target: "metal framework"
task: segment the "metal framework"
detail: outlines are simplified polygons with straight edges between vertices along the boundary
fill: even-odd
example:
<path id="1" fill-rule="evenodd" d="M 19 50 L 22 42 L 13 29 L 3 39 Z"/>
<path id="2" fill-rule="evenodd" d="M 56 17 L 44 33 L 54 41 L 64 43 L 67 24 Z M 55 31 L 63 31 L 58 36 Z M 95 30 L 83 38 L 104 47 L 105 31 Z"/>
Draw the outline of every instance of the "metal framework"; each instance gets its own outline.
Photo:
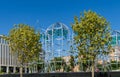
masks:
<path id="1" fill-rule="evenodd" d="M 43 51 L 45 51 L 45 53 L 43 57 L 44 61 L 44 62 L 40 64 L 44 64 L 43 68 L 43 72 L 55 72 L 57 71 L 56 67 L 57 68 L 56 64 L 60 64 L 60 68 L 61 67 L 63 66 L 63 62 L 61 60 L 59 61 L 55 61 L 54 58 L 61 57 L 63 57 L 73 55 L 74 57 L 78 54 L 74 53 L 71 54 L 70 51 L 74 51 L 78 52 L 77 51 L 76 47 L 75 49 L 71 49 L 71 46 L 75 47 L 74 46 L 74 33 L 72 32 L 70 32 L 70 30 L 65 24 L 58 22 L 56 23 L 55 23 L 51 25 L 45 30 L 42 29 L 41 32 L 41 40 Z M 101 71 L 104 71 L 106 69 L 110 71 L 112 71 L 113 70 L 112 65 L 112 64 L 108 62 L 112 61 L 110 60 L 114 58 L 114 61 L 117 61 L 115 64 L 118 68 L 118 62 L 119 60 L 120 62 L 120 32 L 118 31 L 113 31 L 111 32 L 112 36 L 112 43 L 111 41 L 112 46 L 115 50 L 115 52 L 114 56 L 107 55 L 109 56 L 102 55 L 104 54 L 99 55 L 99 57 L 95 62 L 97 68 L 98 60 L 103 62 L 102 63 L 103 66 L 99 67 L 100 69 L 101 67 Z M 81 62 L 80 71 L 83 71 L 83 66 L 84 68 L 83 64 L 82 59 Z M 75 59 L 75 61 L 74 65 L 77 65 L 78 59 Z M 90 65 L 90 61 L 88 61 L 88 65 Z M 92 70 L 91 69 L 90 67 L 88 71 Z"/>
<path id="2" fill-rule="evenodd" d="M 113 30 L 111 34 L 112 34 L 112 42 L 111 43 L 114 50 L 112 54 L 110 55 L 108 56 L 110 57 L 108 57 L 110 61 L 115 61 L 112 63 L 110 63 L 110 67 L 111 71 L 115 70 L 117 69 L 112 68 L 112 64 L 113 65 L 118 69 L 116 70 L 120 70 L 120 31 L 114 30 Z"/>
<path id="3" fill-rule="evenodd" d="M 42 41 L 43 49 L 45 49 L 45 61 L 44 72 L 52 72 L 56 71 L 55 67 L 52 67 L 54 66 L 50 64 L 54 64 L 57 62 L 53 61 L 55 62 L 51 61 L 56 57 L 61 57 L 69 55 L 69 49 L 70 45 L 69 47 L 70 44 L 68 44 L 70 39 L 70 33 L 69 29 L 65 24 L 58 22 L 56 23 L 51 25 L 46 29 L 44 33 L 42 33 Z M 62 65 L 62 61 L 58 61 L 57 63 L 61 63 L 61 67 Z"/>
<path id="4" fill-rule="evenodd" d="M 111 53 L 110 54 L 106 56 L 102 54 L 100 55 L 98 61 L 99 59 L 102 63 L 102 66 L 100 67 L 101 69 L 101 71 L 105 71 L 109 70 L 110 71 L 119 70 L 120 66 L 120 32 L 115 30 L 112 30 L 111 33 L 112 39 L 111 43 L 112 47 Z M 113 69 L 113 67 L 114 67 L 114 68 Z M 116 68 L 116 69 L 115 70 L 115 68 Z"/>

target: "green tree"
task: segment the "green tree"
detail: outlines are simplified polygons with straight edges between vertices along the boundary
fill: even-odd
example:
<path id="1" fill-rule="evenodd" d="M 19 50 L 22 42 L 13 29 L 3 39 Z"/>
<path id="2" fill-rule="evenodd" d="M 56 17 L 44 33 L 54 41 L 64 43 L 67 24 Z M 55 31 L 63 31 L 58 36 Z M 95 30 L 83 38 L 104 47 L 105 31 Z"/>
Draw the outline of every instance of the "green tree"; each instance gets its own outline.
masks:
<path id="1" fill-rule="evenodd" d="M 92 61 L 91 63 L 92 73 L 92 77 L 94 77 L 94 72 L 95 60 L 98 56 L 98 55 L 102 53 L 102 54 L 106 55 L 110 52 L 107 51 L 109 51 L 111 47 L 110 42 L 111 39 L 110 28 L 108 21 L 102 16 L 101 16 L 96 13 L 92 11 L 86 11 L 88 12 L 84 11 L 86 12 L 82 13 L 81 12 L 80 21 L 78 17 L 75 17 L 74 21 L 75 20 L 74 24 L 72 24 L 72 28 L 75 34 L 74 38 L 77 48 L 79 52 L 78 54 L 79 60 L 83 60 L 81 61 L 86 62 L 86 59 Z"/>
<path id="2" fill-rule="evenodd" d="M 30 27 L 29 25 L 23 24 L 17 24 L 19 25 L 15 25 L 13 29 L 10 31 L 9 35 L 5 37 L 6 39 L 7 40 L 8 40 L 12 53 L 12 54 L 16 55 L 19 63 L 21 67 L 20 68 L 20 77 L 22 77 L 22 74 L 23 66 L 27 65 L 27 64 L 38 60 L 39 54 L 39 53 L 41 50 L 41 44 L 39 40 L 40 40 L 40 33 L 35 31 L 34 28 Z"/>

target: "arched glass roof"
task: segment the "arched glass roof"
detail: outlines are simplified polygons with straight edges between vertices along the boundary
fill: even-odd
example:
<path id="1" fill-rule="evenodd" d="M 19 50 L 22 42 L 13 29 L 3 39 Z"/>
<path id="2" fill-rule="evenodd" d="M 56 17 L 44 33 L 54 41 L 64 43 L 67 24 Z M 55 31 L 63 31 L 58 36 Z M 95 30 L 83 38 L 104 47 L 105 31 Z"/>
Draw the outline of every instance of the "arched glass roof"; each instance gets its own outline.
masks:
<path id="1" fill-rule="evenodd" d="M 58 22 L 54 24 L 53 24 L 48 27 L 46 31 L 46 35 L 50 35 L 54 37 L 52 38 L 55 38 L 59 36 L 64 36 L 62 37 L 67 38 L 68 34 L 69 34 L 69 30 L 67 26 L 65 24 Z"/>

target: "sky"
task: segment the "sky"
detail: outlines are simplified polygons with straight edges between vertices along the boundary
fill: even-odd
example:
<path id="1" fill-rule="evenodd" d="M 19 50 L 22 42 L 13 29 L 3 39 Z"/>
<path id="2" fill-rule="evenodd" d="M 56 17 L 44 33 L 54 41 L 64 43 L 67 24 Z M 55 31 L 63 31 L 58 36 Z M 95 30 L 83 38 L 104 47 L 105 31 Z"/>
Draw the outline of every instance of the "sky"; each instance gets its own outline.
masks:
<path id="1" fill-rule="evenodd" d="M 87 11 L 90 10 L 94 11 L 99 14 L 105 17 L 110 23 L 112 29 L 115 30 L 120 30 L 120 0 L 0 0 L 0 35 L 8 35 L 9 31 L 12 29 L 15 24 L 21 24 L 21 23 L 30 25 L 37 29 L 37 28 L 41 28 L 45 29 L 51 25 L 52 24 L 57 22 L 61 22 L 65 24 L 70 28 L 72 23 L 74 23 L 74 16 L 78 16 L 79 17 L 81 12 Z"/>

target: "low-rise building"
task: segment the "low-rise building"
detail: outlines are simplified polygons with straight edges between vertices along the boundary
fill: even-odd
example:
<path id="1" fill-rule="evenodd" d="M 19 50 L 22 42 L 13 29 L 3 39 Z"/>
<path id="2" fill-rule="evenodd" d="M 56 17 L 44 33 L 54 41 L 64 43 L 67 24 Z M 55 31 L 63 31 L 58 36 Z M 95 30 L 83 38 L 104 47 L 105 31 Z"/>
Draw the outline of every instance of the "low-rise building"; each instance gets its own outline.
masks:
<path id="1" fill-rule="evenodd" d="M 0 35 L 0 71 L 6 73 L 19 73 L 20 66 L 18 60 L 17 61 L 17 56 L 12 54 L 11 51 L 11 50 L 8 43 L 5 39 L 2 38 L 3 35 Z M 27 67 L 22 68 L 25 70 L 22 70 L 26 73 L 29 72 Z M 35 69 L 34 70 L 35 72 Z M 33 70 L 32 69 L 32 71 L 33 71 Z"/>

